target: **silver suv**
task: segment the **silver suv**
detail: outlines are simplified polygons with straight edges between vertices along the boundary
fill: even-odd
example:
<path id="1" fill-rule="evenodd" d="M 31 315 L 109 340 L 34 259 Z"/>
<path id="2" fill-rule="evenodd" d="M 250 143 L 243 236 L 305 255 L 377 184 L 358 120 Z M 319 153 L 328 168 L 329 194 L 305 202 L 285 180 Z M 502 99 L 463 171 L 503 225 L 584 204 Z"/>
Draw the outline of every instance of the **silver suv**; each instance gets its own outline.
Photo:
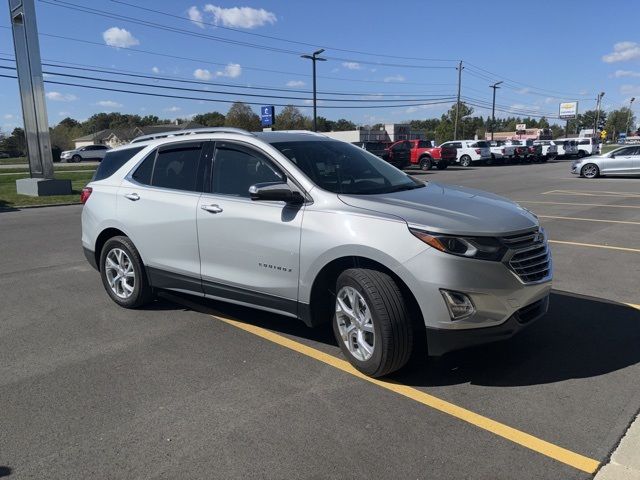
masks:
<path id="1" fill-rule="evenodd" d="M 133 309 L 151 301 L 156 290 L 167 289 L 258 308 L 301 320 L 311 327 L 332 322 L 335 336 L 345 356 L 359 370 L 376 378 L 403 367 L 413 351 L 426 344 L 429 355 L 440 355 L 451 350 L 509 337 L 547 312 L 553 265 L 545 236 L 535 215 L 505 198 L 472 189 L 418 181 L 361 148 L 309 132 L 230 132 L 222 129 L 218 132 L 146 141 L 109 151 L 91 183 L 83 190 L 82 241 L 87 260 L 99 270 L 108 295 L 120 306 Z"/>
<path id="2" fill-rule="evenodd" d="M 105 145 L 90 145 L 71 150 L 61 152 L 60 157 L 61 161 L 68 163 L 77 163 L 82 161 L 92 159 L 101 161 L 109 150 L 109 147 Z"/>

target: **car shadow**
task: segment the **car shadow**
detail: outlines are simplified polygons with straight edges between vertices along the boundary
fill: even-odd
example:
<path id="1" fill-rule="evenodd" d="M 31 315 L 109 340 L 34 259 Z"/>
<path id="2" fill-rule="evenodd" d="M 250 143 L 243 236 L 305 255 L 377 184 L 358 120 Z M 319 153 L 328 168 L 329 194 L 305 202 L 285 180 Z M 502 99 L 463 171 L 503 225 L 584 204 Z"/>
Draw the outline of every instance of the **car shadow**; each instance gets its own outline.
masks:
<path id="1" fill-rule="evenodd" d="M 387 379 L 409 386 L 441 386 L 468 383 L 487 386 L 522 386 L 552 383 L 570 379 L 596 377 L 640 363 L 640 310 L 611 301 L 554 290 L 551 295 L 550 306 L 548 314 L 509 340 L 449 353 L 441 357 L 423 357 L 413 359 L 411 363 Z M 245 307 L 180 294 L 162 293 L 162 298 L 201 313 L 227 317 L 293 337 L 336 347 L 337 345 L 329 324 L 316 328 L 308 328 L 302 322 L 286 317 Z"/>
<path id="2" fill-rule="evenodd" d="M 4 212 L 17 211 L 19 210 L 17 209 L 12 206 L 7 202 L 3 200 L 0 200 L 0 213 Z"/>
<path id="3" fill-rule="evenodd" d="M 0 477 L 7 477 L 11 475 L 12 474 L 12 470 L 10 467 L 4 466 L 0 466 Z"/>

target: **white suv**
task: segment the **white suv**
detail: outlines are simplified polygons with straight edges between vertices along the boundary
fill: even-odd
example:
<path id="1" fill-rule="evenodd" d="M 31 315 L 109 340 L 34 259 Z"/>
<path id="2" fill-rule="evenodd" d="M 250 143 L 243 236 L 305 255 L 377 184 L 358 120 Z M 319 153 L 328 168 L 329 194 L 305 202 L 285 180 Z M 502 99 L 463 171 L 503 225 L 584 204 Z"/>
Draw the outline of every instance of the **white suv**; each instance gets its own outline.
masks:
<path id="1" fill-rule="evenodd" d="M 404 366 L 414 349 L 426 345 L 429 354 L 438 355 L 454 349 L 510 337 L 546 312 L 552 277 L 552 262 L 545 235 L 535 215 L 505 198 L 475 190 L 418 181 L 361 148 L 309 132 L 269 132 L 252 134 L 222 129 L 218 133 L 195 134 L 136 143 L 110 151 L 83 193 L 82 242 L 87 260 L 99 270 L 105 290 L 116 304 L 132 309 L 151 301 L 156 290 L 167 289 L 258 308 L 302 320 L 309 326 L 332 323 L 336 339 L 348 360 L 363 373 L 379 377 Z"/>
<path id="2" fill-rule="evenodd" d="M 456 162 L 465 167 L 471 166 L 473 162 L 483 162 L 492 160 L 490 145 L 488 141 L 474 140 L 463 140 L 461 141 L 451 141 L 443 143 L 440 147 L 452 147 L 457 149 L 457 153 Z"/>

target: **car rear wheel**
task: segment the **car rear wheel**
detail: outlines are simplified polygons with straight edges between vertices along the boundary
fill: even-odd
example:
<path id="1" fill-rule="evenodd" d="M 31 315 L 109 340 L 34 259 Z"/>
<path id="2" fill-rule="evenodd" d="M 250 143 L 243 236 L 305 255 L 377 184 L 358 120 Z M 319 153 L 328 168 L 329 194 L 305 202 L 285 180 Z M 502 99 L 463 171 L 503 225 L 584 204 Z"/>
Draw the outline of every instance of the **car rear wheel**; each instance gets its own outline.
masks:
<path id="1" fill-rule="evenodd" d="M 449 164 L 447 160 L 440 160 L 437 164 L 437 166 L 436 166 L 438 170 L 444 170 L 448 167 L 448 163 Z"/>
<path id="2" fill-rule="evenodd" d="M 381 377 L 399 369 L 405 365 L 411 356 L 413 344 L 413 332 L 411 319 L 407 303 L 395 281 L 389 275 L 377 270 L 356 268 L 346 270 L 337 278 L 333 328 L 336 339 L 344 355 L 353 366 L 364 374 L 374 377 Z"/>
<path id="3" fill-rule="evenodd" d="M 428 157 L 424 157 L 420 159 L 420 166 L 421 170 L 426 171 L 430 170 L 432 167 L 432 163 L 430 158 Z"/>
<path id="4" fill-rule="evenodd" d="M 586 156 L 585 152 L 581 150 L 579 151 L 578 152 L 577 157 L 581 159 L 582 158 Z"/>
<path id="5" fill-rule="evenodd" d="M 597 178 L 600 174 L 598 166 L 592 163 L 587 163 L 589 164 L 584 165 L 581 170 L 581 176 L 585 177 L 586 178 Z"/>
<path id="6" fill-rule="evenodd" d="M 80 155 L 74 155 L 71 160 L 73 161 L 71 162 L 77 163 L 81 162 L 82 158 Z"/>
<path id="7" fill-rule="evenodd" d="M 467 155 L 463 155 L 460 159 L 460 162 L 461 166 L 466 167 L 467 167 L 471 166 L 472 160 L 471 162 L 471 157 Z"/>
<path id="8" fill-rule="evenodd" d="M 138 308 L 150 302 L 153 298 L 152 289 L 148 281 L 145 269 L 139 253 L 129 238 L 124 236 L 117 236 L 110 239 L 104 244 L 100 257 L 100 271 L 103 284 L 105 289 L 113 301 L 124 308 Z"/>

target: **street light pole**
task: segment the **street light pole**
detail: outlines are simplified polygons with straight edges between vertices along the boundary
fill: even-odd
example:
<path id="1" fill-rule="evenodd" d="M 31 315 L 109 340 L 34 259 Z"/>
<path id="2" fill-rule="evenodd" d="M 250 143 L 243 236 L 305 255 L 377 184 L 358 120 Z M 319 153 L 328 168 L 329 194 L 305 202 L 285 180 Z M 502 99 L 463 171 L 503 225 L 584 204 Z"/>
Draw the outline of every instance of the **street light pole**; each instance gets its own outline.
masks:
<path id="1" fill-rule="evenodd" d="M 635 100 L 635 97 L 632 97 L 630 100 L 628 117 L 627 119 L 626 126 L 626 130 L 625 132 L 628 136 L 629 131 L 631 115 L 632 115 L 632 105 Z"/>
<path id="2" fill-rule="evenodd" d="M 492 115 L 491 134 L 491 141 L 495 140 L 494 139 L 495 119 L 495 106 L 496 94 L 496 90 L 500 88 L 501 87 L 497 86 L 504 82 L 503 81 L 499 81 L 489 87 L 493 89 Z"/>
<path id="3" fill-rule="evenodd" d="M 316 78 L 316 61 L 326 61 L 326 59 L 318 56 L 326 50 L 320 49 L 309 55 L 302 55 L 301 58 L 310 59 L 312 62 L 313 91 L 313 128 L 314 132 L 317 131 L 317 117 Z"/>

